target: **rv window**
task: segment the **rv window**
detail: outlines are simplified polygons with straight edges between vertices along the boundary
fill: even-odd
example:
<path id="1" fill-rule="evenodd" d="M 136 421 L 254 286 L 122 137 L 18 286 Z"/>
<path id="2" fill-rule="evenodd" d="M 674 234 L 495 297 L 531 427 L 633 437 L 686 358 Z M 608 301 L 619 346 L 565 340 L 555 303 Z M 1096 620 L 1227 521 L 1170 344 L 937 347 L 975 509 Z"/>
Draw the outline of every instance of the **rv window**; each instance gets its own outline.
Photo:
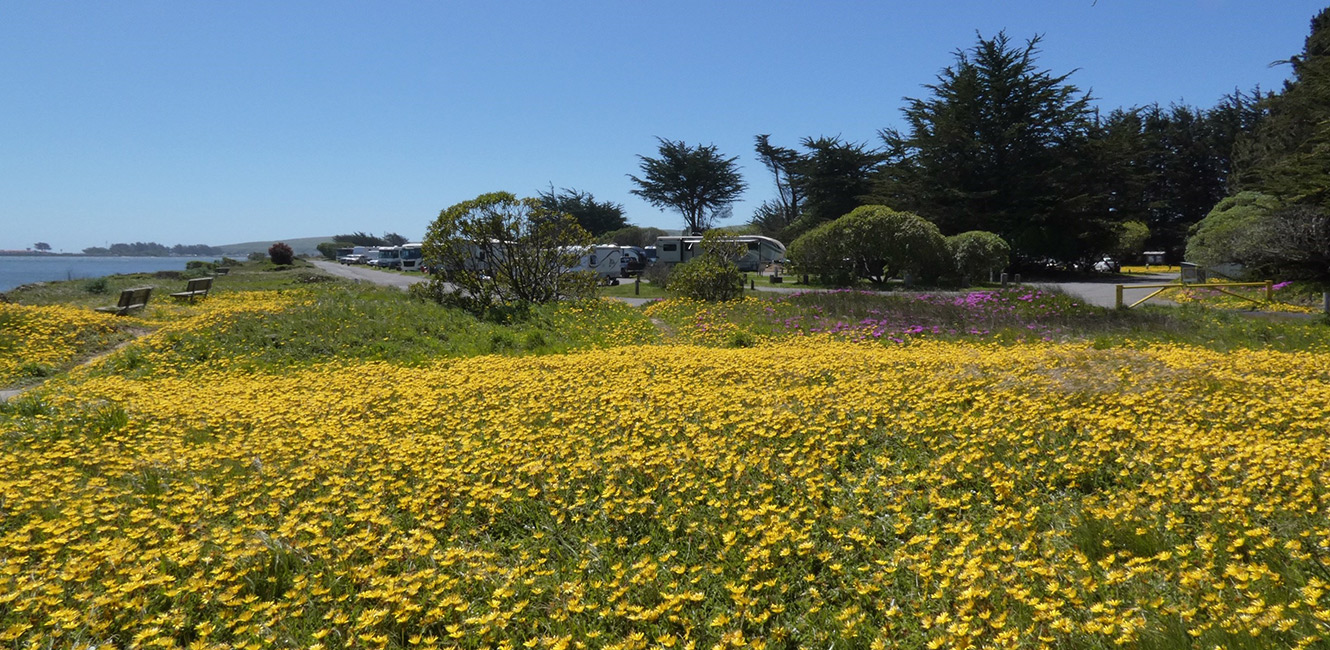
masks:
<path id="1" fill-rule="evenodd" d="M 597 263 L 595 254 L 591 254 L 589 258 L 589 265 L 593 267 L 596 266 Z"/>
<path id="2" fill-rule="evenodd" d="M 757 250 L 761 247 L 759 242 L 749 242 L 747 246 L 749 250 Z"/>
<path id="3" fill-rule="evenodd" d="M 664 244 L 662 248 L 663 250 L 668 252 L 672 252 L 677 250 L 677 244 Z"/>

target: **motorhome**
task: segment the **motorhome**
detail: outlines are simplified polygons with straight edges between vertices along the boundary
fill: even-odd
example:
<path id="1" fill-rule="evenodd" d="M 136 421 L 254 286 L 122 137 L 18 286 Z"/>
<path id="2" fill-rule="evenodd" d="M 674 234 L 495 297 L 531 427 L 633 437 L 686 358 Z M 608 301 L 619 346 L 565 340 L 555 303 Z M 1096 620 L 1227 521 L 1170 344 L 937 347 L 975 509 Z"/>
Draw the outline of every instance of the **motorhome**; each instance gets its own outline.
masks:
<path id="1" fill-rule="evenodd" d="M 422 262 L 422 243 L 408 243 L 401 246 L 399 250 L 399 268 L 405 271 L 417 271 L 421 270 Z"/>
<path id="2" fill-rule="evenodd" d="M 786 249 L 782 243 L 772 238 L 758 235 L 738 235 L 725 238 L 746 245 L 746 253 L 735 261 L 741 271 L 759 271 L 770 265 L 781 263 L 785 260 Z M 659 262 L 670 264 L 686 262 L 701 253 L 700 244 L 702 236 L 660 236 L 656 242 L 657 258 Z"/>
<path id="3" fill-rule="evenodd" d="M 400 268 L 401 263 L 400 256 L 400 247 L 391 246 L 383 247 L 371 248 L 368 254 L 369 259 L 368 265 L 381 268 Z"/>

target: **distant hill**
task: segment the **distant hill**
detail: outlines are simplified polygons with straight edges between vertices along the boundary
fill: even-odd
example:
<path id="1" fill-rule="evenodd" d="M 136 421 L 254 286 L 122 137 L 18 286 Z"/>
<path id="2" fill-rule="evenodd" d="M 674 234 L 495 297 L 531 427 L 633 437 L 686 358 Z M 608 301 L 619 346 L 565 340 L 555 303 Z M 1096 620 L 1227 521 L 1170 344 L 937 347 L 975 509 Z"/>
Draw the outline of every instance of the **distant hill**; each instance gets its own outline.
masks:
<path id="1" fill-rule="evenodd" d="M 243 257 L 253 252 L 267 253 L 269 247 L 278 242 L 284 242 L 292 248 L 296 255 L 320 255 L 316 247 L 319 243 L 333 241 L 333 236 L 278 239 L 238 243 L 216 246 L 222 250 L 222 255 L 233 257 Z"/>

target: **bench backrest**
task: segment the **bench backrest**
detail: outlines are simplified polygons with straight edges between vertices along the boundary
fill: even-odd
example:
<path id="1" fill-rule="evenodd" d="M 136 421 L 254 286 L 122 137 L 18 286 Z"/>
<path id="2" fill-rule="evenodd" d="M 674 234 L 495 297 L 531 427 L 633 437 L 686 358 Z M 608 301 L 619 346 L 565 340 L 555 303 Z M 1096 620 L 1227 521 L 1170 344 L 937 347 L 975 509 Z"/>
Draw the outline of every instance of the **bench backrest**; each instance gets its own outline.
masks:
<path id="1" fill-rule="evenodd" d="M 123 309 L 137 306 L 146 305 L 149 299 L 151 291 L 151 287 L 141 287 L 122 290 L 120 294 L 117 307 Z"/>
<path id="2" fill-rule="evenodd" d="M 201 291 L 206 291 L 210 290 L 213 278 L 211 277 L 203 277 L 199 278 L 190 279 L 187 284 L 186 291 L 190 292 Z"/>

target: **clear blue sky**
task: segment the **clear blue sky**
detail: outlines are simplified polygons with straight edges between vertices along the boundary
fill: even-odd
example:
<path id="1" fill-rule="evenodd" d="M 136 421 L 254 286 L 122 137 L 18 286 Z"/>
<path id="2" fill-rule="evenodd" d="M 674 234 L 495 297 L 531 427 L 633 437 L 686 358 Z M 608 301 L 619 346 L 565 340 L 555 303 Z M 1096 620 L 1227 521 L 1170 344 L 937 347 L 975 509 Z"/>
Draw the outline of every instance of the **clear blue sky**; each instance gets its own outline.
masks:
<path id="1" fill-rule="evenodd" d="M 1103 110 L 1155 102 L 1211 106 L 1234 88 L 1279 88 L 1289 69 L 1268 65 L 1300 51 L 1312 18 L 1326 0 L 978 0 L 822 2 L 670 1 L 540 2 L 199 2 L 163 1 L 55 2 L 0 0 L 0 249 L 26 248 L 41 240 L 67 252 L 122 241 L 219 244 L 362 231 L 394 231 L 416 240 L 443 207 L 497 189 L 529 196 L 550 184 L 590 191 L 599 199 L 623 203 L 631 223 L 678 229 L 680 217 L 654 208 L 629 193 L 639 154 L 654 155 L 657 137 L 716 145 L 724 155 L 737 156 L 750 187 L 729 223 L 743 222 L 774 191 L 752 149 L 754 135 L 770 132 L 774 143 L 791 146 L 804 136 L 834 135 L 875 144 L 878 129 L 899 126 L 903 96 L 920 96 L 959 50 L 1002 29 L 1017 40 L 1043 34 L 1041 65 L 1092 91 Z"/>

